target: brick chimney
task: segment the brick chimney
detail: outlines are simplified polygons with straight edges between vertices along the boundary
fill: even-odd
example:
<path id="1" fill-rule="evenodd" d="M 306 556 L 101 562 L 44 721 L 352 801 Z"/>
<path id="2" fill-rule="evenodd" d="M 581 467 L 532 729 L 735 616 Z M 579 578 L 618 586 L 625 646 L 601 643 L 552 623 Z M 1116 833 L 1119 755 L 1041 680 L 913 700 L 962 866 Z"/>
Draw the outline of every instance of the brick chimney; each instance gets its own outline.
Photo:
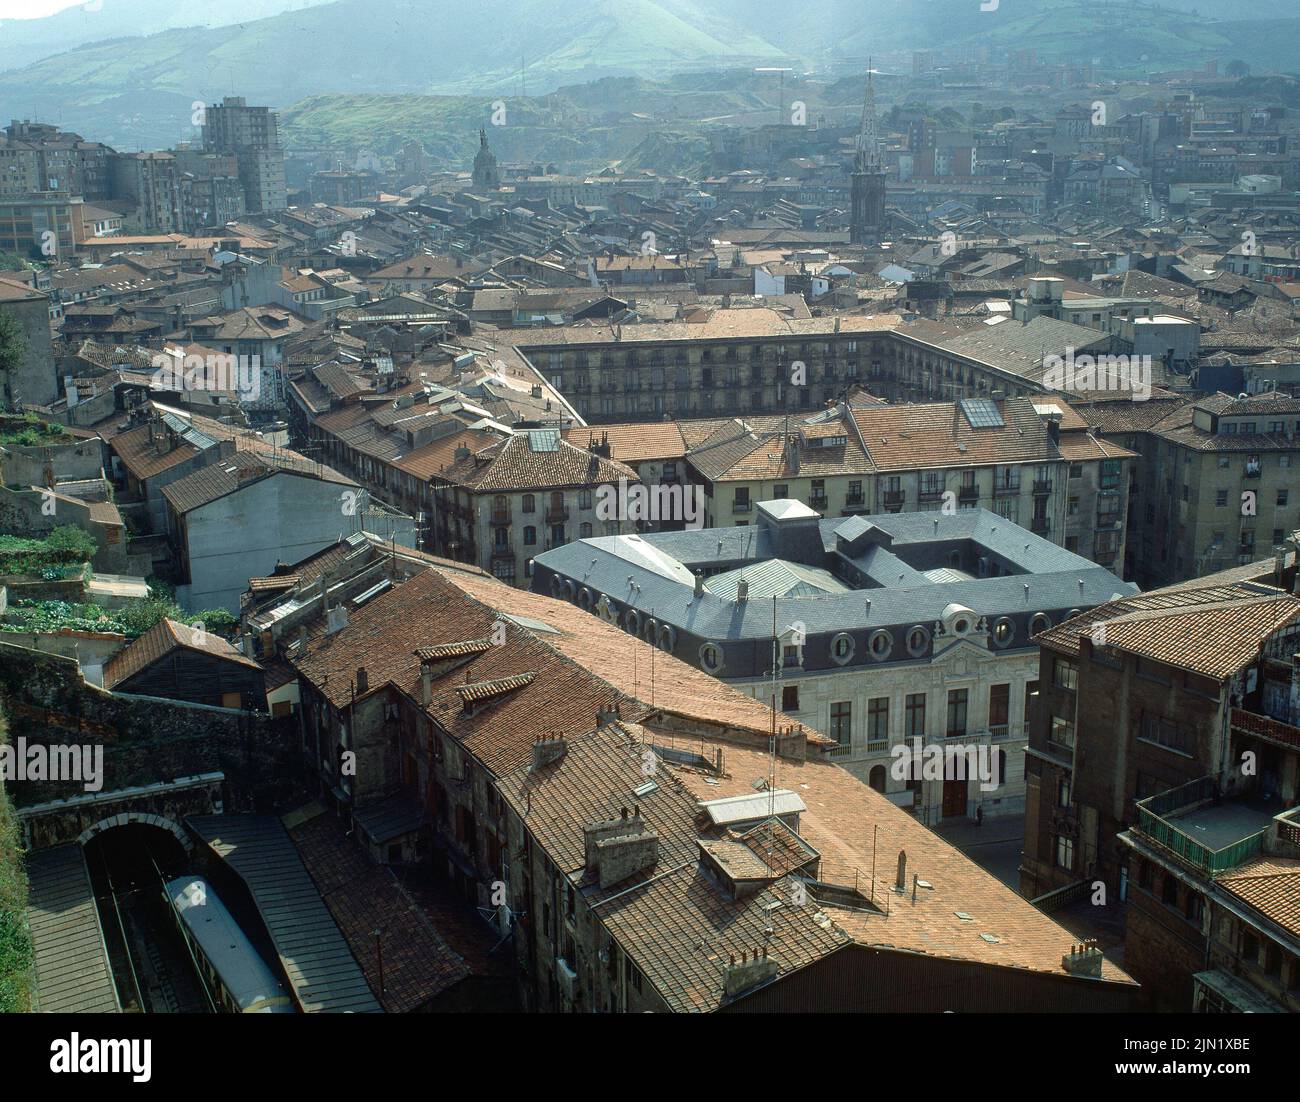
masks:
<path id="1" fill-rule="evenodd" d="M 587 871 L 597 875 L 602 889 L 656 865 L 658 860 L 658 833 L 648 829 L 640 815 L 639 808 L 635 808 L 631 817 L 624 806 L 618 819 L 594 822 L 584 828 L 584 843 Z"/>
<path id="2" fill-rule="evenodd" d="M 1072 975 L 1100 978 L 1102 969 L 1103 955 L 1094 938 L 1071 948 L 1070 953 L 1062 957 L 1062 967 Z"/>
<path id="3" fill-rule="evenodd" d="M 539 736 L 532 745 L 532 769 L 537 770 L 562 759 L 567 752 L 567 740 L 561 736 L 549 737 L 543 737 Z"/>

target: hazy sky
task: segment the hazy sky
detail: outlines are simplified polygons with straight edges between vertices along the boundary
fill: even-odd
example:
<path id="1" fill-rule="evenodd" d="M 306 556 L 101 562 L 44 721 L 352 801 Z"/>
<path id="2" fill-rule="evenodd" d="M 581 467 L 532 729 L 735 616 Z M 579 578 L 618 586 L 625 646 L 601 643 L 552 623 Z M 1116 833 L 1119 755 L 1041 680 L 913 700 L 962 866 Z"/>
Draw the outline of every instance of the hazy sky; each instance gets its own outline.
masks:
<path id="1" fill-rule="evenodd" d="M 104 0 L 53 0 L 0 0 L 0 19 L 38 18 L 53 14 L 63 9 L 80 5 L 92 8 L 102 8 Z"/>

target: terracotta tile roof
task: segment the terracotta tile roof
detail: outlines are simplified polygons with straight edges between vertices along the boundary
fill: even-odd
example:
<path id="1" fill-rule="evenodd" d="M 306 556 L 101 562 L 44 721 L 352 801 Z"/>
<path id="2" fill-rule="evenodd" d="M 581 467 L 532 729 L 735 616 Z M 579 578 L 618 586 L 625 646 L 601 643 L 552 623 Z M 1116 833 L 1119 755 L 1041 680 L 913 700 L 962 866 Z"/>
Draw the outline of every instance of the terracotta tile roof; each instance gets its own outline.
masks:
<path id="1" fill-rule="evenodd" d="M 199 450 L 188 442 L 176 441 L 169 451 L 160 455 L 150 439 L 150 426 L 146 424 L 114 436 L 110 443 L 111 448 L 131 474 L 139 480 L 146 480 L 183 463 L 199 454 Z"/>
<path id="2" fill-rule="evenodd" d="M 957 402 L 854 409 L 853 417 L 871 459 L 879 471 L 912 470 L 917 468 L 1011 464 L 1059 459 L 1058 447 L 1051 441 L 1048 427 L 1027 397 L 996 401 L 1005 423 L 1003 427 L 973 428 Z"/>
<path id="3" fill-rule="evenodd" d="M 494 446 L 455 463 L 440 475 L 445 479 L 481 493 L 507 492 L 530 489 L 547 489 L 567 487 L 588 487 L 602 483 L 617 484 L 620 479 L 636 480 L 636 473 L 625 464 L 589 453 L 561 438 L 554 451 L 533 451 L 528 432 L 522 432 Z"/>
<path id="4" fill-rule="evenodd" d="M 490 639 L 485 638 L 419 647 L 414 653 L 423 662 L 431 662 L 452 658 L 474 656 L 486 652 L 492 644 Z"/>
<path id="5" fill-rule="evenodd" d="M 1277 858 L 1263 858 L 1237 868 L 1216 878 L 1216 885 L 1296 937 L 1300 935 L 1300 860 Z"/>
<path id="6" fill-rule="evenodd" d="M 248 484 L 277 473 L 289 474 L 347 486 L 356 486 L 355 482 L 330 468 L 285 451 L 276 454 L 246 451 L 237 451 L 228 457 L 206 466 L 163 487 L 162 493 L 178 514 L 184 514 L 236 491 Z"/>
<path id="7" fill-rule="evenodd" d="M 513 692 L 530 684 L 535 676 L 533 672 L 528 671 L 521 673 L 493 680 L 477 681 L 456 686 L 456 691 L 463 703 L 467 707 L 502 698 Z"/>
<path id="8" fill-rule="evenodd" d="M 1139 458 L 1137 453 L 1086 432 L 1061 433 L 1057 447 L 1062 458 L 1072 461 L 1080 461 L 1110 459 Z"/>
<path id="9" fill-rule="evenodd" d="M 1178 586 L 1107 602 L 1034 636 L 1037 643 L 1077 655 L 1080 636 L 1093 633 L 1094 625 L 1105 624 L 1106 646 L 1223 681 L 1256 659 L 1265 638 L 1288 624 L 1300 622 L 1300 599 L 1277 588 L 1248 581 L 1206 585 L 1218 576 L 1212 576 L 1193 588 Z"/>
<path id="10" fill-rule="evenodd" d="M 115 655 L 104 667 L 103 682 L 104 689 L 110 689 L 152 665 L 179 646 L 261 671 L 261 666 L 244 655 L 223 638 L 210 632 L 202 632 L 185 624 L 164 618 L 152 628 Z"/>
<path id="11" fill-rule="evenodd" d="M 799 820 L 798 835 L 821 854 L 819 880 L 858 889 L 888 915 L 868 909 L 853 911 L 823 903 L 822 909 L 838 928 L 865 945 L 887 945 L 898 949 L 1042 972 L 1065 974 L 1060 960 L 1079 939 L 896 805 L 835 764 L 814 758 L 804 762 L 777 759 L 775 787 L 796 792 L 807 805 Z M 677 772 L 682 782 L 700 801 L 753 793 L 752 780 L 768 775 L 770 759 L 762 750 L 721 744 L 704 737 L 705 755 L 721 745 L 727 775 L 708 785 L 704 773 Z M 891 891 L 899 851 L 907 853 L 907 878 L 915 874 L 933 886 L 918 890 L 916 903 Z M 1122 971 L 1107 961 L 1103 967 L 1103 979 L 1129 981 Z M 970 922 L 956 916 L 958 911 L 971 916 Z M 979 936 L 986 932 L 997 940 L 990 942 Z"/>
<path id="12" fill-rule="evenodd" d="M 815 908 L 791 906 L 796 881 L 777 877 L 745 847 L 734 844 L 771 883 L 756 893 L 737 899 L 699 865 L 698 802 L 671 767 L 661 763 L 654 777 L 657 787 L 638 796 L 632 792 L 647 781 L 642 769 L 649 731 L 635 723 L 611 723 L 569 742 L 563 758 L 538 770 L 523 768 L 501 779 L 500 792 L 553 863 L 567 874 L 623 951 L 674 1012 L 709 1012 L 726 1003 L 725 972 L 729 959 L 765 946 L 784 975 L 848 945 L 849 938 L 831 924 L 818 922 Z M 636 803 L 644 829 L 658 834 L 658 859 L 652 867 L 603 888 L 586 866 L 583 826 L 593 822 L 614 819 Z"/>
<path id="13" fill-rule="evenodd" d="M 573 427 L 565 430 L 563 437 L 579 447 L 588 449 L 606 437 L 611 447 L 611 458 L 626 463 L 636 463 L 649 460 L 680 459 L 686 455 L 686 446 L 681 429 L 676 421 L 601 425 L 597 427 Z"/>
<path id="14" fill-rule="evenodd" d="M 414 1011 L 472 974 L 465 961 L 450 946 L 420 908 L 414 906 L 389 869 L 373 864 L 358 845 L 349 840 L 336 817 L 324 811 L 288 829 L 294 845 L 373 991 L 389 1014 Z M 382 930 L 383 992 L 381 996 L 374 930 Z"/>

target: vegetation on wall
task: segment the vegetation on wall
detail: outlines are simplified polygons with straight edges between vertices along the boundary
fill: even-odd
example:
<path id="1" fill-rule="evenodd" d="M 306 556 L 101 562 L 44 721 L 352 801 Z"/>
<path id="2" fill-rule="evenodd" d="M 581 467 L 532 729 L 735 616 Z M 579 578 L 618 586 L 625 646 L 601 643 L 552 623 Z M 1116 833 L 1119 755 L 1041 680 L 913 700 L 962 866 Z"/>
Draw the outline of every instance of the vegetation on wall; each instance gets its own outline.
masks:
<path id="1" fill-rule="evenodd" d="M 27 1012 L 30 1008 L 33 955 L 31 943 L 26 924 L 27 883 L 23 865 L 18 824 L 4 787 L 0 784 L 0 1014 Z M 0 744 L 7 740 L 3 720 L 0 716 Z"/>

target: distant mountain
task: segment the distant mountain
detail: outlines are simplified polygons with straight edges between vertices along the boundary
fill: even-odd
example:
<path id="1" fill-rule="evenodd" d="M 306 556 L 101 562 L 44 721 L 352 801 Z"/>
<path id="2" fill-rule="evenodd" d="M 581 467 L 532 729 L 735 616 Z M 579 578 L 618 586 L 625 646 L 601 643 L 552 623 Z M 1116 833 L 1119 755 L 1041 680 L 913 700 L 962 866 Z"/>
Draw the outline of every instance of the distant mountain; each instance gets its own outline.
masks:
<path id="1" fill-rule="evenodd" d="M 641 76 L 660 82 L 681 71 L 779 65 L 840 75 L 863 68 L 869 55 L 920 48 L 1029 47 L 1044 57 L 1098 57 L 1151 70 L 1242 57 L 1255 69 L 1299 69 L 1300 19 L 1277 18 L 1294 12 L 1295 0 L 1254 0 L 1249 13 L 1265 21 L 1243 20 L 1234 0 L 1166 0 L 1160 5 L 1112 0 L 1000 0 L 997 11 L 983 12 L 977 0 L 646 0 L 337 0 L 238 24 L 177 29 L 83 45 L 0 75 L 0 118 L 40 116 L 124 149 L 157 147 L 195 136 L 191 105 L 234 93 L 281 110 L 326 95 L 458 94 L 483 97 L 482 119 L 494 99 L 612 77 Z M 287 0 L 227 0 L 223 21 L 232 11 L 282 8 Z M 174 18 L 198 18 L 198 0 L 171 0 Z M 101 0 L 104 11 L 62 13 L 83 21 L 112 15 L 114 0 Z M 136 13 L 162 5 L 164 0 L 115 0 Z M 733 105 L 705 106 L 690 113 L 727 115 Z M 383 111 L 371 120 L 382 129 L 390 117 Z M 320 119 L 322 135 L 339 121 Z M 126 25 L 105 17 L 105 28 Z"/>
<path id="2" fill-rule="evenodd" d="M 38 19 L 12 19 L 0 21 L 0 71 L 27 66 L 40 59 L 98 41 L 129 36 L 150 34 L 182 27 L 216 27 L 266 18 L 289 10 L 318 5 L 328 0 L 223 0 L 219 4 L 206 0 L 85 0 L 54 15 Z"/>

